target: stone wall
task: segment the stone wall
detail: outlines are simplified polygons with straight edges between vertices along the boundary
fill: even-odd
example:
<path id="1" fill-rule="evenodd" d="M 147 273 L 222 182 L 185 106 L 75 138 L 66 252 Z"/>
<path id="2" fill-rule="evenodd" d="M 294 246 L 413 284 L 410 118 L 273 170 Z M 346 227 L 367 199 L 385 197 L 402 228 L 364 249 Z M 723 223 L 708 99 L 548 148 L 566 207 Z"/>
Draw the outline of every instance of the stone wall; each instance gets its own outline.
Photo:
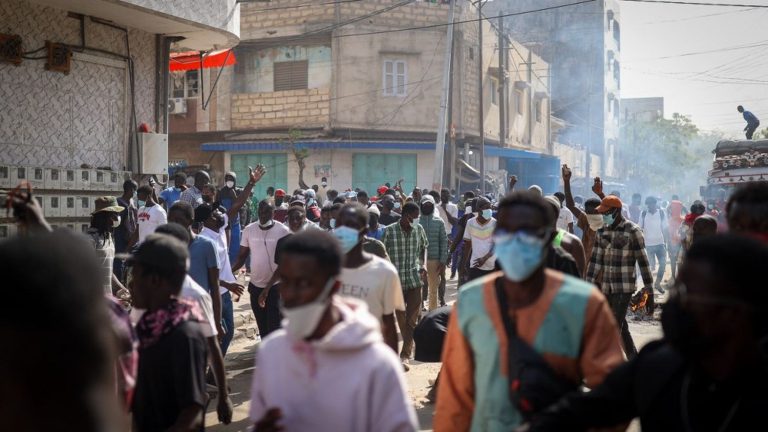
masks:
<path id="1" fill-rule="evenodd" d="M 323 127 L 329 124 L 330 118 L 330 88 L 318 88 L 314 89 L 282 91 L 269 93 L 236 94 L 232 95 L 232 129 L 244 129 L 282 127 Z"/>

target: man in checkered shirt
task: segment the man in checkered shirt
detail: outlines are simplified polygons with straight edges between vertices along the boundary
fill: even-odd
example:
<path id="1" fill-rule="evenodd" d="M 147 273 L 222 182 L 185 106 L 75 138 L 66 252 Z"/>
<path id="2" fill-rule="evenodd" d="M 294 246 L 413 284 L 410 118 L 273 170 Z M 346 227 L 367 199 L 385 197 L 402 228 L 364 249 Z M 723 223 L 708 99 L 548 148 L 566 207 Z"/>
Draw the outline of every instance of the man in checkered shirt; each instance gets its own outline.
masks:
<path id="1" fill-rule="evenodd" d="M 595 242 L 587 271 L 586 280 L 599 286 L 607 299 L 619 325 L 626 355 L 630 358 L 638 353 L 629 331 L 626 316 L 627 310 L 632 296 L 636 290 L 636 263 L 639 267 L 645 290 L 652 296 L 653 279 L 645 248 L 645 242 L 641 229 L 635 224 L 622 216 L 622 202 L 617 196 L 609 195 L 602 199 L 601 205 L 595 210 L 603 216 L 604 226 L 597 231 Z"/>

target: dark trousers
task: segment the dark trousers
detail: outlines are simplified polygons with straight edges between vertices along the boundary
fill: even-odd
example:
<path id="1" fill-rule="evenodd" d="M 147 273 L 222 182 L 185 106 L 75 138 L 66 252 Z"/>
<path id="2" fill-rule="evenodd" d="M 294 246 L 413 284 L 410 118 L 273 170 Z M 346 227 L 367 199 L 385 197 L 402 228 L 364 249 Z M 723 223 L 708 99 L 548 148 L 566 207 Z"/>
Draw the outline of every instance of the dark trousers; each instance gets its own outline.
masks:
<path id="1" fill-rule="evenodd" d="M 489 274 L 494 272 L 494 270 L 482 270 L 478 268 L 470 268 L 469 271 L 468 278 L 467 282 L 483 277 Z"/>
<path id="2" fill-rule="evenodd" d="M 620 331 L 625 353 L 630 360 L 638 353 L 630 333 L 626 319 L 627 310 L 633 293 L 612 293 L 606 295 L 610 307 L 614 315 Z"/>
<path id="3" fill-rule="evenodd" d="M 261 308 L 258 303 L 258 297 L 265 288 L 256 287 L 255 285 L 249 284 L 248 290 L 250 294 L 251 307 L 258 326 L 260 336 L 262 340 L 268 335 L 281 327 L 282 315 L 279 306 L 279 285 L 273 286 L 270 290 L 266 300 L 265 307 Z"/>
<path id="4" fill-rule="evenodd" d="M 405 311 L 396 311 L 396 316 L 402 337 L 403 343 L 400 355 L 401 359 L 410 359 L 414 347 L 413 332 L 418 322 L 422 306 L 421 288 L 413 288 L 415 289 L 403 290 L 403 294 L 405 305 Z"/>
<path id="5" fill-rule="evenodd" d="M 753 136 L 754 133 L 759 126 L 760 123 L 758 122 L 757 124 L 749 125 L 748 126 L 746 130 L 746 139 L 747 139 L 751 140 Z"/>

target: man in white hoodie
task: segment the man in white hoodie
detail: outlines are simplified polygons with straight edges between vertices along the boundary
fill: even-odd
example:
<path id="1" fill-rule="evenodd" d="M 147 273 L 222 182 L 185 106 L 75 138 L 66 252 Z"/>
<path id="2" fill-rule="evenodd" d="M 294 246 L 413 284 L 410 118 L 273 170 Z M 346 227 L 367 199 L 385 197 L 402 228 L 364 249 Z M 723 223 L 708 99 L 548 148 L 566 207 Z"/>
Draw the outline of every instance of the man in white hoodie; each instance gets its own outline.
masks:
<path id="1" fill-rule="evenodd" d="M 397 356 L 383 341 L 377 320 L 370 314 L 362 301 L 335 296 L 340 284 L 337 279 L 341 271 L 342 255 L 337 241 L 328 233 L 313 230 L 296 234 L 284 241 L 279 262 L 281 306 L 285 319 L 282 328 L 269 335 L 258 350 L 252 385 L 250 415 L 255 431 L 312 431 L 316 432 L 397 431 L 418 431 L 416 414 L 408 398 L 401 364 Z"/>

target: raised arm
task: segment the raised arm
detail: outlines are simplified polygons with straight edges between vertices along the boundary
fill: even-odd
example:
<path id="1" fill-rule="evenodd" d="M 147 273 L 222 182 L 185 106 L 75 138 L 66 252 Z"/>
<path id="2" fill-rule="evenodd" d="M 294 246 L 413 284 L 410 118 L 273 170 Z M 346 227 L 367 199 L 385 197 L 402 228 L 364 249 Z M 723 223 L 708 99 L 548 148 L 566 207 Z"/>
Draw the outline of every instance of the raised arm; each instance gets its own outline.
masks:
<path id="1" fill-rule="evenodd" d="M 605 199 L 605 195 L 603 191 L 603 183 L 600 177 L 595 177 L 594 182 L 592 187 L 592 191 L 601 199 Z"/>
<path id="2" fill-rule="evenodd" d="M 263 177 L 266 172 L 266 170 L 263 165 L 257 165 L 254 170 L 249 166 L 249 180 L 246 186 L 237 198 L 230 209 L 227 211 L 227 215 L 230 220 L 235 220 L 236 217 L 239 211 L 246 203 L 250 195 L 255 184 Z"/>

